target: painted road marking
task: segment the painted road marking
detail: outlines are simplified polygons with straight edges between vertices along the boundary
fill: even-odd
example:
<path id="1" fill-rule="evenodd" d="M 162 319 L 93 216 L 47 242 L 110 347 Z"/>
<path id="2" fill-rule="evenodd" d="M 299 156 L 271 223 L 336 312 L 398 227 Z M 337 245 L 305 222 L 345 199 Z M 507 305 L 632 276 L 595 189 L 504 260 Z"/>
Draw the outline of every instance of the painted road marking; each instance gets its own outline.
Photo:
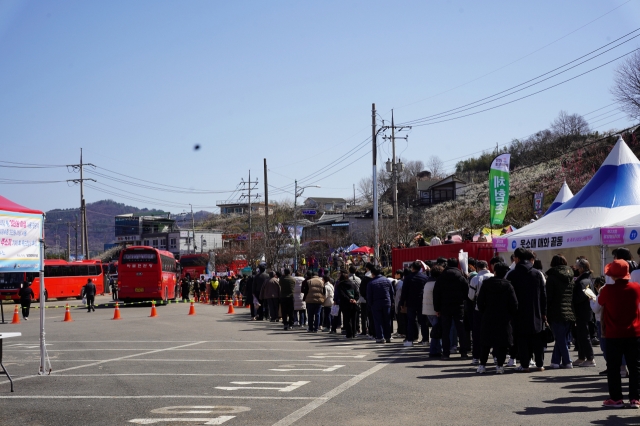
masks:
<path id="1" fill-rule="evenodd" d="M 276 382 L 254 381 L 235 381 L 230 384 L 242 385 L 243 386 L 231 387 L 221 387 L 217 386 L 216 389 L 232 391 L 239 390 L 247 389 L 256 390 L 277 390 L 281 392 L 290 392 L 304 385 L 309 383 L 309 381 L 285 382 Z M 247 385 L 251 385 L 254 384 L 277 385 L 289 385 L 284 387 L 264 386 L 260 386 L 256 387 L 252 386 L 245 386 Z"/>
<path id="2" fill-rule="evenodd" d="M 293 374 L 289 375 L 275 374 L 245 373 L 106 373 L 102 374 L 56 374 L 55 376 L 60 378 L 69 377 L 108 377 L 112 376 L 116 377 L 123 376 L 166 376 L 175 377 L 186 376 L 209 377 L 215 377 L 219 376 L 224 377 L 249 376 L 278 377 L 300 377 L 302 374 Z M 357 374 L 334 374 L 330 375 L 312 374 L 304 374 L 304 377 L 353 377 Z M 319 371 L 333 371 L 336 369 L 301 369 L 281 370 L 275 369 L 272 371 L 296 371 L 300 370 Z M 22 377 L 20 376 L 11 376 L 14 377 Z M 336 367 L 343 367 L 341 366 L 333 366 Z"/>
<path id="3" fill-rule="evenodd" d="M 293 364 L 289 365 L 283 365 L 279 367 L 285 367 L 287 368 L 282 368 L 268 369 L 271 371 L 287 372 L 294 371 L 314 371 L 331 372 L 336 370 L 345 366 L 346 365 L 338 365 L 328 366 L 320 364 Z M 293 367 L 298 367 L 296 366 L 311 367 L 321 367 L 319 368 L 290 368 Z"/>
<path id="4" fill-rule="evenodd" d="M 382 369 L 400 357 L 407 349 L 401 349 L 396 355 L 345 382 L 326 393 L 321 397 L 311 402 L 305 406 L 295 411 L 274 424 L 273 426 L 287 426 L 291 425 L 328 401 L 357 384 L 364 379 Z"/>
<path id="5" fill-rule="evenodd" d="M 240 395 L 236 396 L 222 395 L 133 395 L 129 396 L 117 395 L 108 396 L 102 395 L 85 395 L 81 396 L 75 395 L 0 395 L 0 400 L 5 399 L 162 399 L 238 399 L 269 400 L 312 400 L 323 399 L 323 397 L 305 397 L 283 396 L 248 396 Z"/>
<path id="6" fill-rule="evenodd" d="M 164 422 L 198 422 L 205 425 L 220 425 L 231 419 L 235 418 L 235 416 L 220 416 L 216 418 L 171 418 L 155 419 L 151 418 L 143 419 L 135 419 L 129 420 L 130 423 L 141 424 L 152 424 Z"/>
<path id="7" fill-rule="evenodd" d="M 361 359 L 365 357 L 368 353 L 361 354 L 357 355 L 353 355 L 341 353 L 332 354 L 326 353 L 317 353 L 319 354 L 307 356 L 310 358 L 322 359 L 327 358 L 348 358 Z"/>
<path id="8" fill-rule="evenodd" d="M 170 406 L 151 410 L 152 413 L 163 414 L 235 414 L 250 411 L 250 407 L 240 406 Z"/>
<path id="9" fill-rule="evenodd" d="M 11 348 L 15 347 L 19 349 L 39 349 L 40 345 L 38 344 L 24 343 L 20 343 L 16 344 L 4 345 L 5 349 L 7 348 Z M 53 344 L 48 343 L 44 345 L 46 346 L 50 346 Z M 18 351 L 17 349 L 16 352 Z"/>

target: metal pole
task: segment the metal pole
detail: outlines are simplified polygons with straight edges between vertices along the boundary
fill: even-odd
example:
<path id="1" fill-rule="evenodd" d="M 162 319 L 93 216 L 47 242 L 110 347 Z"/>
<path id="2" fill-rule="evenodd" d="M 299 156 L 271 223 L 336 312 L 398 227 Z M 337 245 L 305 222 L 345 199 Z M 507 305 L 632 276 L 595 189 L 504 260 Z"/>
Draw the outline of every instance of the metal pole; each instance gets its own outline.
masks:
<path id="1" fill-rule="evenodd" d="M 393 211 L 395 223 L 396 231 L 396 244 L 399 244 L 399 216 L 398 207 L 397 172 L 396 156 L 395 143 L 395 127 L 394 123 L 393 108 L 392 111 L 392 121 L 391 125 L 392 137 L 391 135 L 392 143 L 392 168 L 393 190 Z"/>
<path id="2" fill-rule="evenodd" d="M 378 204 L 377 181 L 377 145 L 376 122 L 376 115 L 375 102 L 372 105 L 372 163 L 373 176 L 372 174 L 373 186 L 372 190 L 373 196 L 373 216 L 374 238 L 374 263 L 377 264 L 379 257 L 379 239 L 378 216 Z"/>
<path id="3" fill-rule="evenodd" d="M 75 241 L 76 245 L 75 252 L 75 259 L 77 262 L 78 258 L 78 216 L 76 213 L 75 218 L 76 218 L 75 235 Z"/>
<path id="4" fill-rule="evenodd" d="M 269 243 L 269 209 L 268 186 L 267 163 L 266 157 L 264 158 L 264 181 L 265 203 L 265 236 L 264 234 L 265 242 L 265 260 L 268 265 L 270 260 L 267 258 Z"/>
<path id="5" fill-rule="evenodd" d="M 83 162 L 82 149 L 81 147 L 80 166 L 80 199 L 80 210 L 81 240 L 80 244 L 81 252 L 84 253 L 84 206 L 83 183 Z M 77 252 L 76 254 L 76 262 L 78 259 Z"/>
<path id="6" fill-rule="evenodd" d="M 249 169 L 248 191 L 248 196 L 249 204 L 248 202 L 249 210 L 249 239 L 248 237 L 249 245 L 249 257 L 252 261 L 252 216 L 251 195 L 251 184 L 252 186 L 251 179 L 250 171 Z"/>
<path id="7" fill-rule="evenodd" d="M 44 225 L 41 232 L 40 247 L 40 269 L 39 273 L 40 283 L 39 295 L 40 317 L 40 360 L 39 375 L 45 374 L 46 347 L 45 340 L 45 292 L 44 267 L 45 245 Z M 44 224 L 44 214 L 42 223 Z"/>
<path id="8" fill-rule="evenodd" d="M 195 242 L 195 223 L 194 219 L 193 210 L 192 204 L 190 204 L 192 220 L 192 236 L 194 248 L 194 254 L 196 253 Z"/>
<path id="9" fill-rule="evenodd" d="M 294 255 L 294 271 L 297 271 L 298 267 L 298 254 L 297 233 L 297 199 L 298 193 L 297 184 L 297 180 L 295 180 L 294 199 Z"/>

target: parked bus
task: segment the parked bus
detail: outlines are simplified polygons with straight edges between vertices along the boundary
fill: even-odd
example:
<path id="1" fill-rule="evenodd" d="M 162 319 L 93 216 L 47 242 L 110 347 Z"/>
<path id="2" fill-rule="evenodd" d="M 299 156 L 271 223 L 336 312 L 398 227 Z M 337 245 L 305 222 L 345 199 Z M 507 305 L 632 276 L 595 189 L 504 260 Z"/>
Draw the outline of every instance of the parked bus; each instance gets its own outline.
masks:
<path id="1" fill-rule="evenodd" d="M 146 246 L 131 246 L 121 251 L 119 260 L 118 277 L 118 298 L 126 301 L 135 299 L 148 300 L 161 300 L 165 302 L 178 296 L 179 292 L 179 284 L 176 276 L 177 266 L 175 259 L 172 253 Z"/>
<path id="2" fill-rule="evenodd" d="M 237 276 L 241 274 L 242 269 L 248 266 L 248 262 L 243 255 L 236 255 L 232 261 L 228 264 L 216 264 L 216 275 L 221 276 L 228 276 L 232 275 Z"/>
<path id="3" fill-rule="evenodd" d="M 197 253 L 195 254 L 187 254 L 181 255 L 179 261 L 181 269 L 180 278 L 197 279 L 202 275 L 210 276 L 214 271 L 213 262 L 209 253 Z"/>
<path id="4" fill-rule="evenodd" d="M 44 271 L 45 281 L 45 300 L 52 298 L 63 300 L 72 297 L 79 299 L 83 296 L 82 291 L 89 278 L 96 284 L 97 294 L 104 294 L 104 278 L 100 261 L 96 260 L 86 260 L 73 262 L 57 259 L 46 259 Z M 18 292 L 23 281 L 31 282 L 36 301 L 40 296 L 40 282 L 39 273 L 13 272 L 9 273 L 0 273 L 0 297 L 5 300 L 19 301 Z"/>

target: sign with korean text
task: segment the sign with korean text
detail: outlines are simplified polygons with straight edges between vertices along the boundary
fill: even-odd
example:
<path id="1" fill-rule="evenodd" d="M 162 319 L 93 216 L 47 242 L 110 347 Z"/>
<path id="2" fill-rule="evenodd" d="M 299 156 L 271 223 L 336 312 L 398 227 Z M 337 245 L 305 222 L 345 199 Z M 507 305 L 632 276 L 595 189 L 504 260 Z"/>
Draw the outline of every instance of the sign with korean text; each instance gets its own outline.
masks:
<path id="1" fill-rule="evenodd" d="M 543 192 L 539 192 L 534 194 L 534 202 L 533 200 L 534 213 L 539 216 L 542 214 L 543 202 L 544 194 Z"/>
<path id="2" fill-rule="evenodd" d="M 0 272 L 38 272 L 40 269 L 40 239 L 42 235 L 42 225 L 43 219 L 41 215 L 33 214 L 16 213 L 4 211 L 0 211 Z"/>
<path id="3" fill-rule="evenodd" d="M 560 250 L 568 248 L 591 246 L 600 244 L 600 229 L 595 229 L 565 232 L 553 232 L 543 235 L 534 235 L 494 238 L 493 243 L 494 248 L 500 252 L 512 252 L 519 247 L 536 251 L 543 250 Z"/>
<path id="4" fill-rule="evenodd" d="M 618 245 L 625 243 L 624 233 L 625 234 L 625 227 L 612 227 L 610 228 L 601 228 L 601 240 L 603 245 Z"/>
<path id="5" fill-rule="evenodd" d="M 316 215 L 317 213 L 317 211 L 315 210 L 302 210 L 302 214 L 305 215 Z"/>
<path id="6" fill-rule="evenodd" d="M 493 225 L 502 225 L 507 211 L 509 195 L 509 180 L 510 154 L 501 154 L 492 161 L 489 177 L 490 207 L 490 223 Z"/>

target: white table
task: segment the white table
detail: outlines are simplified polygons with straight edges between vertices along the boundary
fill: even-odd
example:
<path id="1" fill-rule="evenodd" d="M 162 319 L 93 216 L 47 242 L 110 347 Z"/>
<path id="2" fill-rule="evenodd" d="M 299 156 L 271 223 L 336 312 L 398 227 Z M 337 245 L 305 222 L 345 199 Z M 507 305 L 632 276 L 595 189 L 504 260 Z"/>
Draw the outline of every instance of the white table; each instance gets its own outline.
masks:
<path id="1" fill-rule="evenodd" d="M 21 336 L 21 332 L 0 332 L 0 366 L 2 369 L 1 373 L 5 374 L 8 378 L 10 382 L 11 388 L 11 392 L 14 392 L 13 383 L 13 382 L 8 372 L 2 363 L 2 343 L 5 338 L 17 337 Z"/>

